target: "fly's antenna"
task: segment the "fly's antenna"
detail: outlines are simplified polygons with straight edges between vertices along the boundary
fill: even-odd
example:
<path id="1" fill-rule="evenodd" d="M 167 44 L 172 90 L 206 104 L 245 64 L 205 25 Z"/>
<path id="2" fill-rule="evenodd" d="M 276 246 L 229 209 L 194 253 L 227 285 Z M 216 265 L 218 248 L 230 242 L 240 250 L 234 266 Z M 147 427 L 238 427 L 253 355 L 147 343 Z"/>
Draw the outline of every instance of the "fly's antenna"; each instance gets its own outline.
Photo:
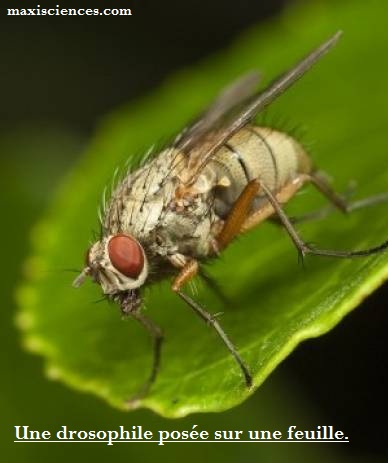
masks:
<path id="1" fill-rule="evenodd" d="M 72 284 L 73 287 L 76 288 L 80 287 L 83 283 L 90 272 L 90 268 L 89 267 L 85 267 L 81 272 L 75 279 Z"/>

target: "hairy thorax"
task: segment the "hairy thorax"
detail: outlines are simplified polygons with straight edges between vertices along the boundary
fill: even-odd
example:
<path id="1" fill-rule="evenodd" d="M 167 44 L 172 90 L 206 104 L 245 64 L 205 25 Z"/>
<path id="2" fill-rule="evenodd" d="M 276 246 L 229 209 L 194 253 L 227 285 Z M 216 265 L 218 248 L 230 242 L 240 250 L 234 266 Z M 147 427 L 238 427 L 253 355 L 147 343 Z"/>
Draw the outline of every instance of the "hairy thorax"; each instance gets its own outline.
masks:
<path id="1" fill-rule="evenodd" d="M 105 218 L 104 228 L 111 233 L 126 233 L 136 238 L 150 256 L 164 258 L 176 254 L 189 255 L 196 258 L 207 257 L 212 253 L 211 243 L 219 231 L 233 204 L 249 182 L 256 178 L 264 182 L 274 193 L 294 178 L 298 173 L 309 171 L 311 167 L 303 148 L 294 139 L 283 133 L 271 129 L 249 126 L 238 132 L 218 150 L 214 158 L 203 170 L 186 195 L 180 196 L 176 193 L 181 175 L 187 175 L 187 161 L 184 154 L 174 149 L 165 150 L 132 174 L 128 175 L 118 186 L 112 195 Z M 253 209 L 259 208 L 266 200 L 264 195 L 259 194 L 253 205 Z"/>

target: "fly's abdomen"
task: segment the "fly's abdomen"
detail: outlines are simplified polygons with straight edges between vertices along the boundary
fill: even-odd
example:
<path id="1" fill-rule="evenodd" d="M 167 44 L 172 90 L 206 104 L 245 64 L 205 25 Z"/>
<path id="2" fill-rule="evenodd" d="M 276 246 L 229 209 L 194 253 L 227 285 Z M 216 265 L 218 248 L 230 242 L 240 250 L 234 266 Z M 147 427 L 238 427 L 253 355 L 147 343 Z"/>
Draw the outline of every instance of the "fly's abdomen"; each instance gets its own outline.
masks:
<path id="1" fill-rule="evenodd" d="M 273 191 L 278 191 L 300 173 L 311 171 L 311 162 L 301 145 L 287 134 L 268 128 L 252 126 L 247 126 L 228 140 L 215 156 L 209 167 L 216 171 L 220 186 L 216 189 L 215 204 L 216 213 L 222 218 L 226 215 L 245 187 L 250 181 L 257 178 Z M 258 207 L 265 199 L 264 195 L 259 195 L 254 208 Z"/>

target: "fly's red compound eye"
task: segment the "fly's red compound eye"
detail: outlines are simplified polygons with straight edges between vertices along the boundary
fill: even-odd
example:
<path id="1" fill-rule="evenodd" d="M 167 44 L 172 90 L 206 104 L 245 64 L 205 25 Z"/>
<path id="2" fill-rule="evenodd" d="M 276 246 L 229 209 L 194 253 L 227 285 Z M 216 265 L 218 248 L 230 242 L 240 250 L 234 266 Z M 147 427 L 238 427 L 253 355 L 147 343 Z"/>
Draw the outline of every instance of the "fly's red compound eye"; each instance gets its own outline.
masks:
<path id="1" fill-rule="evenodd" d="M 111 263 L 120 273 L 130 278 L 135 279 L 139 276 L 143 269 L 144 263 L 144 258 L 142 250 L 138 242 L 134 239 L 126 235 L 120 234 L 111 238 L 108 244 L 108 252 Z"/>

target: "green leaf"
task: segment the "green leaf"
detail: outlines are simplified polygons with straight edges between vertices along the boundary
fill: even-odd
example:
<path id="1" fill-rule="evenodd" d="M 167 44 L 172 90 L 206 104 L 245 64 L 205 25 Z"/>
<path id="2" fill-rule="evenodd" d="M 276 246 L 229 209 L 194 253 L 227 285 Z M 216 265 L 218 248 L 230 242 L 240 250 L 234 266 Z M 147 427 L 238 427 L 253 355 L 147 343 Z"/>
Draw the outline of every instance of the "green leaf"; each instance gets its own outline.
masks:
<path id="1" fill-rule="evenodd" d="M 148 336 L 133 320 L 121 321 L 118 308 L 105 302 L 93 303 L 101 297 L 100 289 L 89 281 L 78 291 L 71 287 L 72 275 L 62 270 L 83 265 L 83 254 L 91 238 L 91 230 L 97 227 L 97 207 L 101 193 L 117 165 L 156 141 L 177 131 L 216 94 L 218 89 L 247 69 L 258 68 L 264 71 L 267 81 L 290 66 L 308 51 L 339 29 L 345 32 L 340 44 L 315 68 L 271 107 L 268 119 L 281 117 L 290 123 L 307 125 L 307 135 L 301 140 L 308 146 L 314 142 L 311 152 L 314 162 L 334 178 L 337 189 L 345 190 L 350 180 L 358 181 L 357 197 L 388 190 L 386 126 L 388 122 L 387 61 L 380 58 L 385 55 L 385 12 L 381 2 L 336 2 L 331 2 L 295 7 L 264 27 L 253 29 L 228 50 L 192 69 L 179 73 L 151 95 L 134 104 L 121 108 L 106 119 L 84 157 L 60 188 L 48 214 L 33 230 L 33 255 L 26 263 L 26 281 L 18 290 L 20 309 L 18 319 L 27 348 L 46 357 L 47 374 L 78 389 L 96 394 L 115 406 L 124 409 L 126 400 L 136 392 L 149 373 L 152 351 Z M 239 349 L 254 375 L 254 388 L 247 391 L 237 366 L 215 334 L 190 312 L 169 289 L 168 282 L 151 288 L 146 293 L 146 311 L 164 330 L 166 335 L 161 372 L 150 393 L 140 404 L 168 417 L 176 417 L 199 411 L 219 411 L 233 407 L 248 397 L 301 341 L 327 332 L 388 277 L 388 253 L 362 259 L 344 260 L 308 257 L 305 268 L 298 265 L 296 252 L 284 231 L 266 223 L 232 244 L 208 270 L 218 281 L 232 302 L 225 308 L 204 288 L 200 286 L 199 299 L 211 312 L 223 311 L 222 324 Z M 387 239 L 386 207 L 382 205 L 344 217 L 336 213 L 326 220 L 301 226 L 300 231 L 307 240 L 333 249 L 364 249 Z M 295 198 L 289 208 L 291 213 L 307 211 L 325 203 L 310 187 Z M 361 24 L 373 24 L 366 34 Z"/>

